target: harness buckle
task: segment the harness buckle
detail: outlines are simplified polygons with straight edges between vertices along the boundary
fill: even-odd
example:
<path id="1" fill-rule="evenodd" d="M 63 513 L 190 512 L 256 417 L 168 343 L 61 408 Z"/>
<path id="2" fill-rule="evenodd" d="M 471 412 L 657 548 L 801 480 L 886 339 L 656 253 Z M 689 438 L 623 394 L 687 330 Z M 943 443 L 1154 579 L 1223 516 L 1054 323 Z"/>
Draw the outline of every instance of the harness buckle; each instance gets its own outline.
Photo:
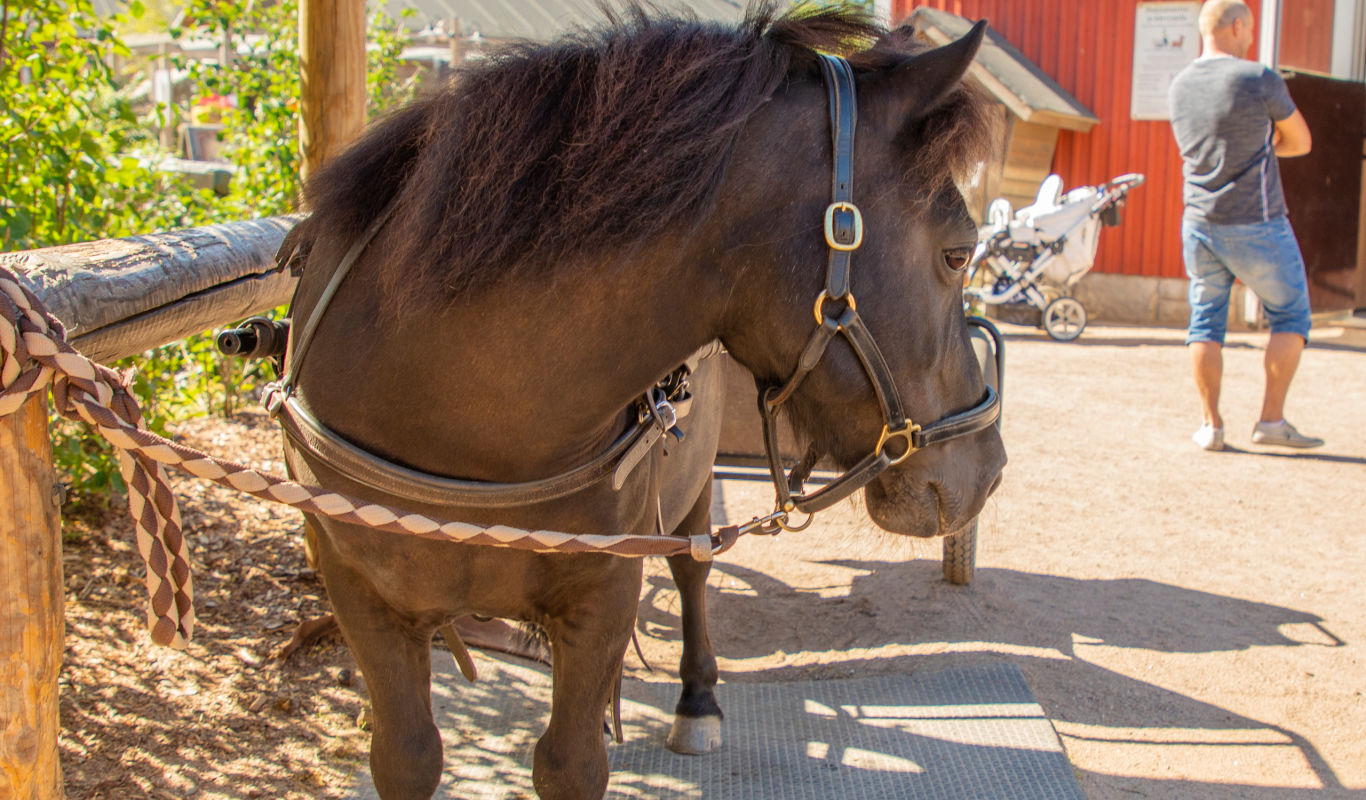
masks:
<path id="1" fill-rule="evenodd" d="M 676 409 L 666 396 L 663 391 L 656 387 L 651 393 L 647 406 L 648 413 L 661 432 L 673 432 L 677 427 L 679 417 Z"/>
<path id="2" fill-rule="evenodd" d="M 822 290 L 815 301 L 814 310 L 814 314 L 817 324 L 820 325 L 824 323 L 823 309 L 823 305 L 826 300 L 830 299 L 826 290 Z M 856 301 L 852 293 L 846 293 L 844 296 L 836 299 L 846 302 L 850 310 L 857 311 L 857 306 Z"/>
<path id="3" fill-rule="evenodd" d="M 274 381 L 266 384 L 263 388 L 261 401 L 264 408 L 271 417 L 276 417 L 290 392 L 290 386 L 278 381 Z"/>
<path id="4" fill-rule="evenodd" d="M 827 244 L 832 249 L 840 251 L 852 251 L 859 248 L 863 239 L 863 222 L 860 210 L 852 203 L 845 201 L 838 201 L 830 203 L 826 210 L 824 218 L 824 232 Z M 835 224 L 835 216 L 837 212 L 849 212 L 852 216 L 852 242 L 844 242 L 836 235 Z M 848 230 L 842 226 L 840 233 L 848 235 Z"/>
<path id="5" fill-rule="evenodd" d="M 889 456 L 889 465 L 894 466 L 900 464 L 919 449 L 913 443 L 913 435 L 921 431 L 921 426 L 917 424 L 906 425 L 894 431 L 890 429 L 890 425 L 884 424 L 881 434 L 874 450 L 874 456 L 881 456 L 886 445 L 891 440 L 897 438 L 905 439 L 906 447 L 905 452 L 898 456 L 894 457 Z"/>

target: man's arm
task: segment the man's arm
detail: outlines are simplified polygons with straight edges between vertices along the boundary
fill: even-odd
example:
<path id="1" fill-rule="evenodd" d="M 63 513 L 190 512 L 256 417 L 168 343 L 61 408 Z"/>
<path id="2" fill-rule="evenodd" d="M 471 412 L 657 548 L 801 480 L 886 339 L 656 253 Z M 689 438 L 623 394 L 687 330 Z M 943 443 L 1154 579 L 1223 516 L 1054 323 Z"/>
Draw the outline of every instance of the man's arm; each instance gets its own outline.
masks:
<path id="1" fill-rule="evenodd" d="M 1274 132 L 1272 141 L 1275 154 L 1281 158 L 1300 156 L 1309 153 L 1312 147 L 1312 138 L 1307 124 L 1300 111 L 1296 109 L 1289 117 L 1274 123 Z"/>

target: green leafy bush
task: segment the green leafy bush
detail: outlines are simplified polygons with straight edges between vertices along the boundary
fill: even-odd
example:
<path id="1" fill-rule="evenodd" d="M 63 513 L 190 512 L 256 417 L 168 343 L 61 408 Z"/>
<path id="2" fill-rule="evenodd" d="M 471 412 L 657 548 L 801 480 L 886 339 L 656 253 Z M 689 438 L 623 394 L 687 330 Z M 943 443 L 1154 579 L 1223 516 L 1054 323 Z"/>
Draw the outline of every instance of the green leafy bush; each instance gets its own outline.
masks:
<path id="1" fill-rule="evenodd" d="M 115 56 L 130 55 L 108 25 L 95 16 L 87 0 L 0 0 L 0 142 L 0 250 L 15 250 L 140 233 L 164 228 L 207 215 L 207 198 L 179 180 L 155 173 L 131 155 L 147 135 L 128 100 L 119 94 L 117 79 L 109 65 Z"/>
<path id="2" fill-rule="evenodd" d="M 261 3 L 244 0 L 192 0 L 185 7 L 185 26 L 170 32 L 177 38 L 232 42 L 234 56 L 224 63 L 175 57 L 175 65 L 187 74 L 192 91 L 182 107 L 146 109 L 140 118 L 125 90 L 147 64 L 139 64 L 117 35 L 118 25 L 152 30 L 139 0 L 129 3 L 127 18 L 98 18 L 88 0 L 0 0 L 0 235 L 0 250 L 12 251 L 293 212 L 299 194 L 297 0 Z M 208 333 L 121 361 L 116 367 L 137 369 L 132 384 L 150 430 L 165 434 L 174 420 L 204 414 L 231 415 L 253 396 L 267 366 L 219 356 Z M 220 197 L 148 166 L 161 155 L 155 131 L 166 120 L 187 119 L 204 98 L 235 98 L 217 106 L 223 125 L 221 152 L 236 167 L 228 195 Z M 54 460 L 68 487 L 68 512 L 97 513 L 125 491 L 111 446 L 80 424 L 53 418 Z M 397 64 L 406 36 L 391 19 L 372 16 L 369 90 L 372 113 L 408 100 L 413 87 L 397 80 Z M 128 75 L 115 74 L 115 57 L 135 67 Z"/>

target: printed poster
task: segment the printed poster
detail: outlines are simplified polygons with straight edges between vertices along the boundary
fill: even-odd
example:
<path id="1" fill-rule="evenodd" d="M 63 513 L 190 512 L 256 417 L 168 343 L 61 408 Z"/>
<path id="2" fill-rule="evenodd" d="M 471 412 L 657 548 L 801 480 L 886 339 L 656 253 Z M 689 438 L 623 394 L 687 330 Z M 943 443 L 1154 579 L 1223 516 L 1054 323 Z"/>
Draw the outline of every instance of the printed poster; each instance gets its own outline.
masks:
<path id="1" fill-rule="evenodd" d="M 1136 8 L 1135 36 L 1131 94 L 1131 118 L 1135 120 L 1170 120 L 1167 97 L 1167 90 L 1173 77 L 1199 56 L 1201 45 L 1198 24 L 1200 2 L 1139 2 Z"/>

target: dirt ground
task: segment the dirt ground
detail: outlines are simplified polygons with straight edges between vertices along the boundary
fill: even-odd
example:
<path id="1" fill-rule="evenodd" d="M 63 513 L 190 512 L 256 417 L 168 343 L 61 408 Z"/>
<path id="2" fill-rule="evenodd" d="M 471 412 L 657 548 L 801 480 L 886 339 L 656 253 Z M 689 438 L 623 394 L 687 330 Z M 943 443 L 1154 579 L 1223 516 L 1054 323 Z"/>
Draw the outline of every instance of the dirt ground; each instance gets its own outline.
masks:
<path id="1" fill-rule="evenodd" d="M 769 681 L 920 671 L 1005 659 L 1021 666 L 1091 798 L 1366 798 L 1366 616 L 1361 613 L 1366 565 L 1366 333 L 1326 327 L 1305 354 L 1288 406 L 1292 422 L 1329 443 L 1311 452 L 1273 451 L 1249 443 L 1259 404 L 1262 334 L 1234 334 L 1226 351 L 1225 402 L 1229 450 L 1201 452 L 1188 439 L 1200 420 L 1179 330 L 1090 327 L 1077 343 L 1057 344 L 1029 328 L 1008 326 L 1004 432 L 1010 460 L 1004 484 L 982 515 L 977 578 L 969 588 L 942 581 L 937 541 L 909 541 L 878 532 L 852 501 L 825 513 L 807 532 L 744 540 L 713 569 L 709 602 L 724 682 Z M 66 546 L 67 650 L 61 681 L 62 759 L 69 798 L 345 798 L 368 752 L 363 681 L 341 642 L 328 638 L 282 662 L 276 656 L 299 622 L 327 612 L 324 590 L 304 562 L 298 516 L 186 478 L 177 482 L 194 556 L 199 628 L 188 653 L 151 646 L 143 629 L 141 566 L 126 518 L 86 527 L 71 522 Z M 638 628 L 651 674 L 629 653 L 631 678 L 668 681 L 678 658 L 678 602 L 664 563 L 648 563 Z M 231 423 L 204 420 L 183 424 L 179 436 L 216 453 L 280 470 L 276 432 L 262 415 L 248 414 Z M 767 511 L 772 490 L 757 481 L 725 480 L 718 484 L 717 523 Z"/>

